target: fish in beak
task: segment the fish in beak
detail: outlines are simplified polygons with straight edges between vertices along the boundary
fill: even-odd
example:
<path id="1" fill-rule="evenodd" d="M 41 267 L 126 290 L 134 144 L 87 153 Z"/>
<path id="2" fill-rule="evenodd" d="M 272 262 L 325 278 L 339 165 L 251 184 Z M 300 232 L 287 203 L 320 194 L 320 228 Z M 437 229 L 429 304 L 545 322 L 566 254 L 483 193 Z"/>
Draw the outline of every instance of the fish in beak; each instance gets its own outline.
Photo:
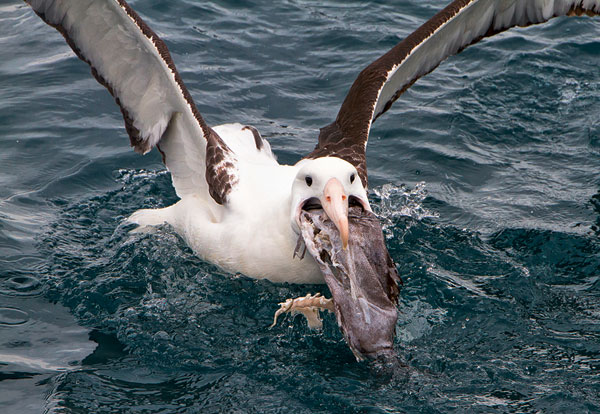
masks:
<path id="1" fill-rule="evenodd" d="M 338 324 L 350 348 L 358 360 L 378 358 L 393 354 L 393 343 L 397 318 L 398 285 L 401 281 L 398 275 L 394 264 L 387 250 L 378 218 L 371 212 L 359 206 L 353 205 L 349 207 L 333 178 L 328 184 L 322 202 L 323 208 L 300 212 L 299 223 L 301 236 L 308 251 L 318 264 L 332 295 L 333 306 Z"/>

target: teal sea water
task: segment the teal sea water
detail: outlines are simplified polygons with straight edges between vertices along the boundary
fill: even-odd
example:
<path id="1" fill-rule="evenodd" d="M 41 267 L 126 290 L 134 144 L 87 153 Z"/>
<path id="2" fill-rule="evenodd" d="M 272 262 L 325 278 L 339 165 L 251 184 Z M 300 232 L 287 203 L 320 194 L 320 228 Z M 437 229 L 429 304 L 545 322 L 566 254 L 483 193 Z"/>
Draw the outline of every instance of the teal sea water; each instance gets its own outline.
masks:
<path id="1" fill-rule="evenodd" d="M 331 316 L 326 316 L 323 332 L 310 331 L 301 317 L 285 317 L 276 328 L 268 330 L 278 302 L 326 287 L 275 284 L 226 273 L 198 259 L 168 226 L 152 234 L 132 234 L 122 220 L 138 208 L 170 205 L 177 199 L 157 152 L 142 157 L 131 151 L 118 107 L 54 30 L 47 26 L 20 0 L 0 1 L 0 413 L 285 413 L 600 412 L 600 19 L 559 18 L 545 25 L 510 31 L 465 50 L 414 85 L 373 127 L 368 152 L 372 203 L 384 221 L 388 247 L 405 282 L 400 295 L 396 350 L 408 368 L 391 373 L 354 360 Z M 281 162 L 294 163 L 315 146 L 318 129 L 331 121 L 357 73 L 443 7 L 444 1 L 340 2 L 282 1 L 221 2 L 137 0 L 130 3 L 167 43 L 182 76 L 205 119 L 212 125 L 234 121 L 256 126 L 270 142 Z"/>

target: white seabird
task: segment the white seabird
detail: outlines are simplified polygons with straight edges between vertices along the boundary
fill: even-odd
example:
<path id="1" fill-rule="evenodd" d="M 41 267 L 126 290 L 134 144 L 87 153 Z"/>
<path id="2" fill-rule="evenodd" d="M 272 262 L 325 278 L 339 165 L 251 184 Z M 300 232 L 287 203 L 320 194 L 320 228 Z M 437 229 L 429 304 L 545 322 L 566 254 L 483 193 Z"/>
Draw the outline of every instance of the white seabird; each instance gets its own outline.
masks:
<path id="1" fill-rule="evenodd" d="M 165 44 L 123 0 L 27 0 L 35 12 L 63 35 L 78 57 L 90 65 L 93 75 L 115 98 L 122 112 L 131 143 L 136 151 L 145 154 L 155 147 L 160 151 L 180 201 L 163 209 L 137 211 L 128 219 L 142 227 L 168 223 L 179 233 L 199 256 L 227 270 L 277 282 L 306 283 L 327 283 L 333 295 L 333 302 L 310 296 L 291 302 L 287 310 L 297 309 L 310 315 L 318 308 L 333 309 L 348 344 L 358 358 L 389 353 L 393 343 L 399 278 L 381 236 L 381 227 L 372 215 L 367 195 L 367 175 L 365 151 L 371 125 L 414 82 L 437 67 L 443 60 L 482 39 L 515 26 L 527 26 L 565 15 L 597 15 L 600 11 L 600 0 L 456 0 L 360 73 L 350 89 L 335 120 L 321 129 L 315 150 L 294 165 L 279 165 L 268 144 L 253 127 L 236 124 L 209 127 L 200 114 L 178 73 Z M 310 254 L 302 260 L 304 247 Z"/>

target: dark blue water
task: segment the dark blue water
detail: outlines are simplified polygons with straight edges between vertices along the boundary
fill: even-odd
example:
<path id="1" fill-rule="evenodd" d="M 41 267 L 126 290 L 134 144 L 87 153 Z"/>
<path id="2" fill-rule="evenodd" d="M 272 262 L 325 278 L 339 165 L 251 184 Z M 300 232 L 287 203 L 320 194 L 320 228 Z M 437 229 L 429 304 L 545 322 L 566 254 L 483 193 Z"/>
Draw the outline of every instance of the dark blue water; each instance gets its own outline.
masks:
<path id="1" fill-rule="evenodd" d="M 279 301 L 318 290 L 314 286 L 280 285 L 227 274 L 197 258 L 169 227 L 152 234 L 130 234 L 121 221 L 138 208 L 170 205 L 177 199 L 157 153 L 141 157 L 130 150 L 121 115 L 109 94 L 91 78 L 88 67 L 74 56 L 58 33 L 44 24 L 19 0 L 2 0 L 0 14 L 0 413 L 193 412 L 321 413 L 484 412 L 600 412 L 600 25 L 591 18 L 557 19 L 543 26 L 511 31 L 468 49 L 413 86 L 373 128 L 368 153 L 372 200 L 384 222 L 389 249 L 405 282 L 400 297 L 396 350 L 408 368 L 391 374 L 355 361 L 331 316 L 326 317 L 323 332 L 311 332 L 300 317 L 287 317 L 275 329 L 268 329 Z M 254 125 L 269 139 L 281 162 L 294 162 L 314 147 L 319 128 L 330 122 L 358 71 L 403 38 L 444 5 L 444 1 L 348 2 L 220 2 L 137 0 L 131 4 L 166 42 L 201 112 L 211 125 L 233 121 Z"/>

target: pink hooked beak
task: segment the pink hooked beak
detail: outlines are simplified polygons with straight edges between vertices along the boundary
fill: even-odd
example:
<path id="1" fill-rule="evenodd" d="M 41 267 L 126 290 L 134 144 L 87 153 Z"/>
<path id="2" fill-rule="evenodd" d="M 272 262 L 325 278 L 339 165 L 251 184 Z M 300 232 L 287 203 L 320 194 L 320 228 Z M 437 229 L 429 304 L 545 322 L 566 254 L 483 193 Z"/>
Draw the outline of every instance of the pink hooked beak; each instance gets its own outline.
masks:
<path id="1" fill-rule="evenodd" d="M 348 245 L 349 234 L 348 215 L 348 198 L 344 191 L 343 187 L 339 180 L 335 178 L 331 178 L 324 187 L 324 192 L 321 203 L 327 215 L 339 230 L 344 250 Z"/>

